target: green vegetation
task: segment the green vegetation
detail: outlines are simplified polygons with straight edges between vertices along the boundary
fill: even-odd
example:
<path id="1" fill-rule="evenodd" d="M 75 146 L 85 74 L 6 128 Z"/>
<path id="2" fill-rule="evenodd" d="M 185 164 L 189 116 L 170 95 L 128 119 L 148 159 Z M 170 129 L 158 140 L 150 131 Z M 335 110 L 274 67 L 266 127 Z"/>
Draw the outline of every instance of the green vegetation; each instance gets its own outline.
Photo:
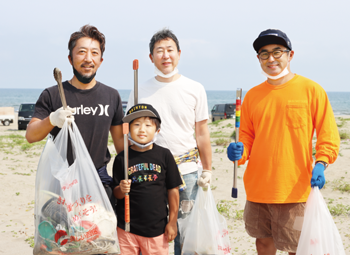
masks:
<path id="1" fill-rule="evenodd" d="M 230 143 L 230 139 L 227 139 L 222 138 L 215 140 L 215 144 L 220 146 L 220 145 L 222 146 L 226 146 Z"/>
<path id="2" fill-rule="evenodd" d="M 32 174 L 28 173 L 22 173 L 16 172 L 12 174 L 27 176 L 30 176 Z"/>
<path id="3" fill-rule="evenodd" d="M 236 210 L 236 215 L 235 219 L 238 220 L 243 220 L 244 210 Z"/>
<path id="4" fill-rule="evenodd" d="M 211 132 L 210 135 L 211 138 L 217 138 L 224 137 L 228 137 L 228 135 L 224 133 L 221 132 L 223 131 L 217 131 L 215 132 Z"/>
<path id="5" fill-rule="evenodd" d="M 25 143 L 21 145 L 21 149 L 22 151 L 26 151 L 32 148 L 35 144 L 33 142 L 32 144 L 28 143 Z"/>
<path id="6" fill-rule="evenodd" d="M 344 118 L 340 117 L 336 119 L 337 121 L 337 127 L 340 128 L 345 127 L 343 126 L 347 123 L 346 122 L 350 120 L 350 118 Z M 348 132 L 344 130 L 337 130 L 339 131 L 339 135 L 341 140 L 348 139 L 350 139 L 350 135 L 349 132 Z"/>
<path id="7" fill-rule="evenodd" d="M 340 178 L 342 179 L 335 180 L 333 181 L 334 185 L 334 190 L 338 190 L 342 192 L 346 192 L 350 193 L 350 184 L 345 182 L 344 179 L 346 178 L 342 177 Z"/>
<path id="8" fill-rule="evenodd" d="M 29 247 L 34 248 L 34 236 L 30 236 L 32 237 L 28 237 L 27 239 L 24 240 L 31 246 Z"/>
<path id="9" fill-rule="evenodd" d="M 210 137 L 213 138 L 235 138 L 235 132 L 234 130 L 232 134 L 224 132 L 227 131 L 217 130 L 219 131 L 210 132 Z M 234 125 L 231 123 L 227 123 L 229 124 L 224 124 L 218 128 L 224 129 L 227 128 L 228 128 L 228 132 L 230 132 L 231 128 L 234 128 Z M 218 120 L 208 124 L 208 125 L 212 125 L 216 127 L 219 127 L 217 126 L 222 122 L 227 120 L 224 119 L 222 120 Z"/>
<path id="10" fill-rule="evenodd" d="M 327 179 L 323 187 L 323 189 L 327 189 L 328 187 L 329 181 Z"/>
<path id="11" fill-rule="evenodd" d="M 214 125 L 216 128 L 218 126 L 220 122 L 224 121 L 224 119 L 220 120 L 217 120 L 208 124 L 209 125 Z"/>
<path id="12" fill-rule="evenodd" d="M 340 128 L 344 126 L 346 122 L 343 118 L 342 119 L 341 117 L 337 119 L 341 122 L 339 124 L 337 123 L 338 128 Z"/>
<path id="13" fill-rule="evenodd" d="M 231 201 L 224 200 L 220 200 L 217 205 L 217 209 L 219 213 L 227 217 L 229 217 L 229 216 L 231 212 L 232 206 L 237 205 L 235 202 Z"/>
<path id="14" fill-rule="evenodd" d="M 32 144 L 28 143 L 24 136 L 19 134 L 12 134 L 8 135 L 4 135 L 0 136 L 0 150 L 4 152 L 6 154 L 14 154 L 11 150 L 15 148 L 15 147 L 19 147 L 22 151 L 27 151 L 34 147 L 36 147 L 43 148 L 46 142 L 46 139 L 42 141 L 38 142 Z M 5 158 L 8 159 L 8 157 Z"/>
<path id="15" fill-rule="evenodd" d="M 347 216 L 349 214 L 350 210 L 350 205 L 348 205 L 338 204 L 334 206 L 332 205 L 328 205 L 328 208 L 332 216 L 339 216 L 343 215 Z"/>
<path id="16" fill-rule="evenodd" d="M 108 142 L 108 146 L 109 146 L 114 144 L 113 140 L 110 134 L 109 133 Z"/>
<path id="17" fill-rule="evenodd" d="M 341 140 L 348 139 L 350 139 L 350 134 L 348 132 L 344 131 L 339 131 L 339 135 Z"/>
<path id="18" fill-rule="evenodd" d="M 215 153 L 223 153 L 224 151 L 224 149 L 220 150 L 217 148 L 216 148 L 214 152 Z"/>
<path id="19" fill-rule="evenodd" d="M 243 218 L 244 210 L 237 210 L 233 208 L 233 207 L 237 205 L 234 201 L 220 200 L 217 205 L 217 209 L 220 214 L 229 219 L 232 218 L 236 220 L 243 220 Z"/>
<path id="20" fill-rule="evenodd" d="M 236 139 L 236 130 L 234 130 L 230 137 L 234 139 Z"/>
<path id="21" fill-rule="evenodd" d="M 29 204 L 28 202 L 28 206 L 26 210 L 27 211 L 29 211 L 35 207 L 33 206 L 35 203 L 35 202 L 33 199 Z"/>
<path id="22" fill-rule="evenodd" d="M 338 128 L 340 128 L 344 126 L 347 120 L 348 122 L 350 119 L 350 118 L 344 118 L 340 117 L 336 119 L 341 122 L 339 124 L 337 123 Z"/>

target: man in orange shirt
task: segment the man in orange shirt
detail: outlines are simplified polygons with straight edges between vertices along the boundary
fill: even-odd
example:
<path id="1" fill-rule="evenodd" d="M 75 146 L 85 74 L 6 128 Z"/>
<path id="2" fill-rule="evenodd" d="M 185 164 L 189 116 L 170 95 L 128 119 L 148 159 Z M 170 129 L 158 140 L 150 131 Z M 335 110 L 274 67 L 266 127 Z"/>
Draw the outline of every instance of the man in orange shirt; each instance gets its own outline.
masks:
<path id="1" fill-rule="evenodd" d="M 294 55 L 291 42 L 284 32 L 274 29 L 262 31 L 252 45 L 256 51 L 263 73 L 267 77 L 266 81 L 248 91 L 243 101 L 240 134 L 240 141 L 236 143 L 231 143 L 227 150 L 228 158 L 233 161 L 237 159 L 240 165 L 249 160 L 244 176 L 244 183 L 247 196 L 247 200 L 244 212 L 245 227 L 248 234 L 256 239 L 256 247 L 259 255 L 265 254 L 269 255 L 276 254 L 277 249 L 295 254 L 300 236 L 304 213 L 305 204 L 311 188 L 317 186 L 321 189 L 325 183 L 324 171 L 328 165 L 336 160 L 339 150 L 340 139 L 333 112 L 326 93 L 320 85 L 313 81 L 290 71 L 290 63 Z M 313 165 L 312 148 L 312 141 L 315 130 L 317 135 L 315 165 Z"/>

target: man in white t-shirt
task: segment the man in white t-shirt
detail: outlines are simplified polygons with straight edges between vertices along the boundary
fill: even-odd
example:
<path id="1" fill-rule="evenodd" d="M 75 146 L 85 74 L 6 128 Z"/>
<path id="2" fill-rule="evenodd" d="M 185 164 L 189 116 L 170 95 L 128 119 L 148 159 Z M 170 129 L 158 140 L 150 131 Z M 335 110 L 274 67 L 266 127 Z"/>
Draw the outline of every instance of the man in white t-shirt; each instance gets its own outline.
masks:
<path id="1" fill-rule="evenodd" d="M 182 174 L 186 187 L 184 190 L 180 189 L 180 204 L 178 218 L 185 218 L 191 210 L 198 190 L 198 185 L 202 187 L 206 187 L 210 186 L 212 155 L 209 131 L 207 126 L 208 114 L 207 98 L 205 90 L 201 84 L 179 74 L 177 67 L 181 52 L 178 40 L 174 34 L 168 29 L 163 29 L 152 36 L 150 43 L 150 58 L 155 67 L 155 76 L 139 87 L 138 93 L 139 103 L 150 103 L 159 113 L 162 120 L 162 127 L 160 132 L 157 136 L 157 144 L 170 150 L 174 157 Z M 198 148 L 199 154 L 203 168 L 203 172 L 199 178 L 197 177 L 198 167 L 196 161 L 196 148 Z M 178 232 L 175 242 L 175 255 L 181 255 L 181 250 L 180 237 Z M 134 105 L 134 92 L 132 90 L 129 97 L 127 110 Z"/>

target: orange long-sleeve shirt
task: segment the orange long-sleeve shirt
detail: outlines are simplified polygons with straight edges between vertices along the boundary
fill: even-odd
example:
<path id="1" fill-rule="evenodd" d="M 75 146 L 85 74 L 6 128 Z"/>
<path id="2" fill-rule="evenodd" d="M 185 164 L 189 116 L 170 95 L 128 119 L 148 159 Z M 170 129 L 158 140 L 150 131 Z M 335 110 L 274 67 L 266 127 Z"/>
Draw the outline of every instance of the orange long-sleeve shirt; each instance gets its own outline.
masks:
<path id="1" fill-rule="evenodd" d="M 267 81 L 251 89 L 246 95 L 242 104 L 241 125 L 239 132 L 240 140 L 244 145 L 244 152 L 239 164 L 243 164 L 249 160 L 244 176 L 244 183 L 248 200 L 253 202 L 266 203 L 294 203 L 307 201 L 310 190 L 310 182 L 312 175 L 313 160 L 312 153 L 312 140 L 315 129 L 317 134 L 316 153 L 316 160 L 326 162 L 330 164 L 336 160 L 338 154 L 340 141 L 339 135 L 333 112 L 326 93 L 320 85 L 311 80 L 296 74 L 291 80 L 284 84 L 277 86 L 271 85 Z"/>

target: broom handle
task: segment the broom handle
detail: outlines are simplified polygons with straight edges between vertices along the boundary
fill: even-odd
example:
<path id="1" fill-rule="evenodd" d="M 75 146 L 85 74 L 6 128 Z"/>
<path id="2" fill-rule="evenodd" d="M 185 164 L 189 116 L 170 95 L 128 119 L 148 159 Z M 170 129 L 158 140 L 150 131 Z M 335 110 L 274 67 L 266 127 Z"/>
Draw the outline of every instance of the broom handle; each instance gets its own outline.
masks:
<path id="1" fill-rule="evenodd" d="M 134 105 L 138 104 L 138 73 L 139 63 L 137 59 L 136 58 L 133 62 L 134 78 Z"/>
<path id="2" fill-rule="evenodd" d="M 129 158 L 128 153 L 128 139 L 129 127 L 129 123 L 123 123 L 123 127 L 124 145 L 124 172 L 125 180 L 128 181 L 128 168 L 129 164 L 128 159 Z M 125 230 L 126 232 L 130 232 L 130 208 L 129 197 L 129 193 L 125 193 Z"/>
<path id="3" fill-rule="evenodd" d="M 63 107 L 64 111 L 65 110 L 67 109 L 67 105 L 66 100 L 62 83 L 62 74 L 59 68 L 54 68 L 53 75 L 54 73 L 54 77 L 57 82 L 59 91 L 59 93 Z"/>
<path id="4" fill-rule="evenodd" d="M 235 129 L 236 132 L 235 137 L 235 142 L 237 143 L 239 140 L 239 129 L 240 125 L 241 107 L 242 89 L 240 88 L 238 88 L 236 92 L 236 110 Z M 233 185 L 231 197 L 236 198 L 238 197 L 237 181 L 237 177 L 238 169 L 237 171 L 238 165 L 238 160 L 234 161 L 234 172 Z"/>

